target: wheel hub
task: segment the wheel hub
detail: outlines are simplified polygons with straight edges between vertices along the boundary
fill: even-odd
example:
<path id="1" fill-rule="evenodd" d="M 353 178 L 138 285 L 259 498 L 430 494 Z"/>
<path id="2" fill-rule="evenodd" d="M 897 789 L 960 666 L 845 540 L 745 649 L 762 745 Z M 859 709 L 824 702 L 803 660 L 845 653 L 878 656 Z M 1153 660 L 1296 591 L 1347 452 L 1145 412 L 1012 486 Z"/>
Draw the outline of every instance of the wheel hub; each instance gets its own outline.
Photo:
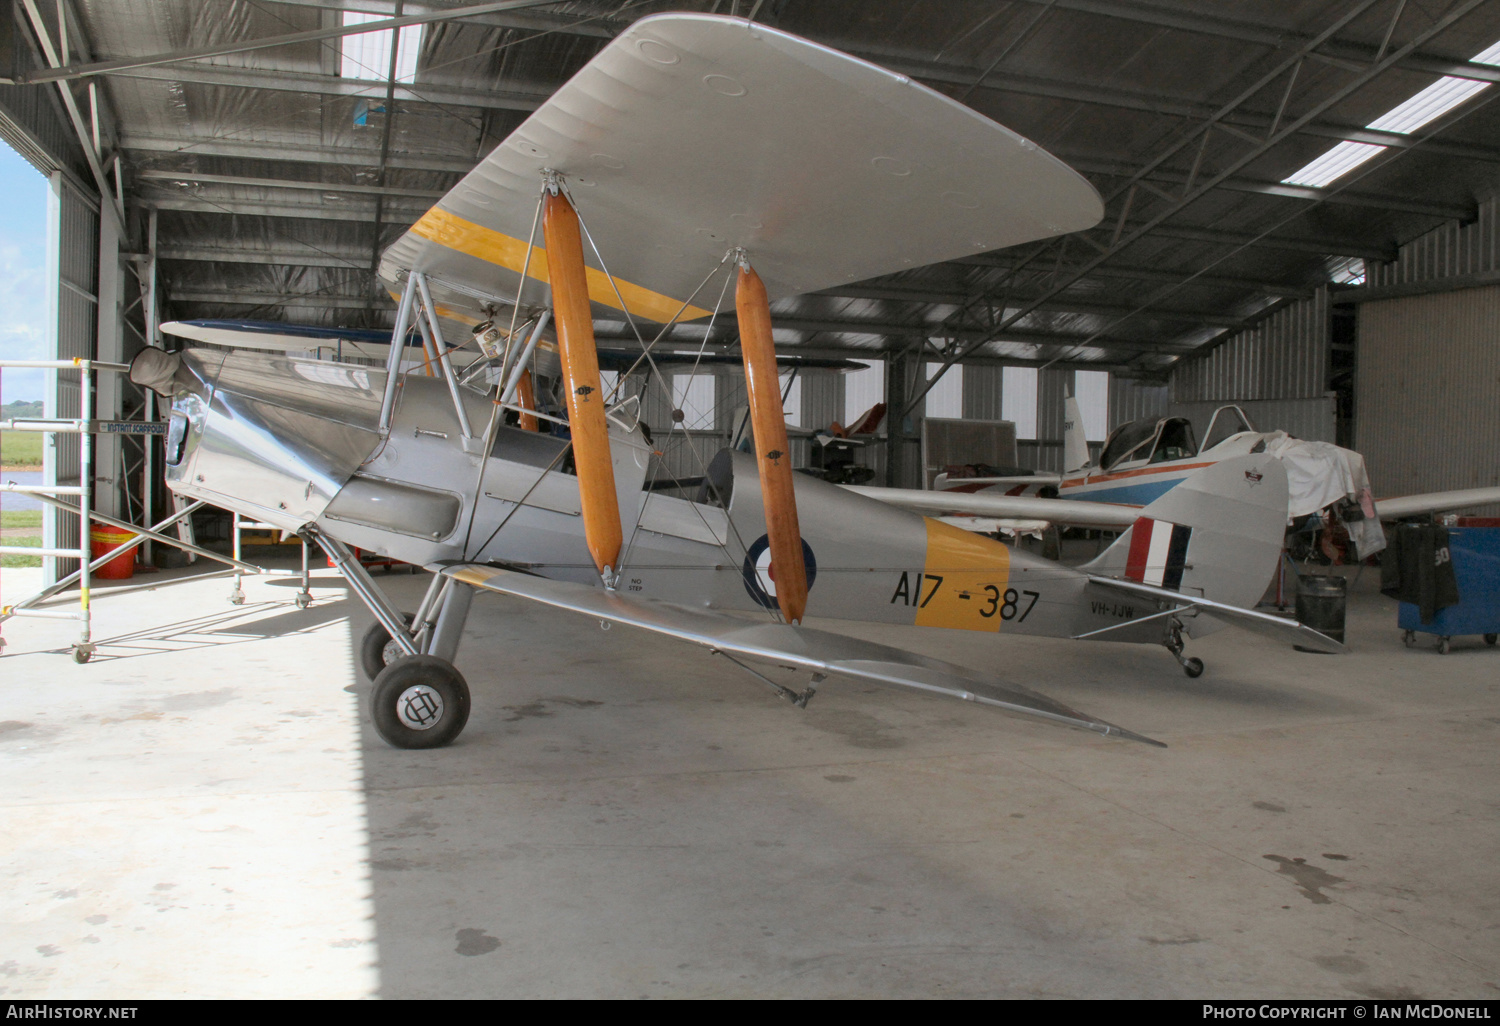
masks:
<path id="1" fill-rule="evenodd" d="M 426 685 L 413 685 L 402 692 L 396 700 L 396 709 L 397 715 L 402 724 L 413 730 L 426 730 L 436 725 L 443 717 L 444 705 L 441 693 Z"/>

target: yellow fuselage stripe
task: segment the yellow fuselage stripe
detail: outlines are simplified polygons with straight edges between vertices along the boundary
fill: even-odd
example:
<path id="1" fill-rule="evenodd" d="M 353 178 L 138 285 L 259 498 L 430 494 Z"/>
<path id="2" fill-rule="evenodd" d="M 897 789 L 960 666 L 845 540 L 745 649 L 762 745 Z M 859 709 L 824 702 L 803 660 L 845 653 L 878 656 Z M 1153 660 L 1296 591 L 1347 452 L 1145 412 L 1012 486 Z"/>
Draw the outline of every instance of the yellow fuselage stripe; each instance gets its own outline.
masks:
<path id="1" fill-rule="evenodd" d="M 1005 616 L 1002 609 L 1009 578 L 1010 550 L 1003 544 L 930 518 L 924 518 L 927 534 L 924 572 L 915 623 L 924 626 L 992 632 L 999 631 Z"/>
<path id="2" fill-rule="evenodd" d="M 525 266 L 528 276 L 544 283 L 550 282 L 545 248 L 532 246 L 529 267 L 526 262 L 527 242 L 468 221 L 434 206 L 410 230 L 415 234 L 450 249 L 520 273 Z M 627 311 L 659 323 L 669 322 L 681 309 L 680 319 L 688 321 L 708 316 L 712 311 L 690 305 L 683 309 L 682 301 L 617 278 L 612 286 L 608 275 L 592 267 L 585 267 L 590 301 L 620 309 L 622 297 Z"/>

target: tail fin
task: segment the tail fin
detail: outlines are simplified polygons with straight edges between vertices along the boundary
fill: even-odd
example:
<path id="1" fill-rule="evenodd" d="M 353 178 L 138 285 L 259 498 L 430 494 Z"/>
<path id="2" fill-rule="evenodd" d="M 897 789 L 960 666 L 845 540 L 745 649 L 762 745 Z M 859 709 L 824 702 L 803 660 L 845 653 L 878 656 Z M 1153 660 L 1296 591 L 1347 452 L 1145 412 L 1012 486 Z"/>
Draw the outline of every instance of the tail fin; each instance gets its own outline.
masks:
<path id="1" fill-rule="evenodd" d="M 1280 461 L 1263 454 L 1227 459 L 1193 473 L 1144 509 L 1132 527 L 1094 561 L 1082 568 L 1090 572 L 1142 583 L 1243 608 L 1252 608 L 1264 593 L 1280 558 L 1287 516 L 1288 489 L 1285 469 Z"/>
<path id="2" fill-rule="evenodd" d="M 1065 403 L 1064 440 L 1064 473 L 1070 473 L 1087 465 L 1090 459 L 1080 407 L 1075 397 L 1067 396 Z"/>

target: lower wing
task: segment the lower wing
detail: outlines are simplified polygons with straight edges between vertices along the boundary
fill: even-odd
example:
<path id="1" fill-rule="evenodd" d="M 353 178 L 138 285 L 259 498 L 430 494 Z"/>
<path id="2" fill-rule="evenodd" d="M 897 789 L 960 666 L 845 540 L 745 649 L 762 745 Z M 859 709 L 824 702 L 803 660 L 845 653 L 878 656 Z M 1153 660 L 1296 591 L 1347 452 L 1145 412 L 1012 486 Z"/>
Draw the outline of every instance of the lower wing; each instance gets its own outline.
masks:
<path id="1" fill-rule="evenodd" d="M 819 674 L 849 677 L 877 684 L 903 687 L 945 695 L 1097 732 L 1164 747 L 1162 743 L 1089 716 L 1024 687 L 981 678 L 976 671 L 901 650 L 824 631 L 769 622 L 756 623 L 739 618 L 605 591 L 588 585 L 552 580 L 486 565 L 472 564 L 429 568 L 471 586 L 534 601 L 696 643 L 732 659 L 745 658 L 788 665 Z"/>

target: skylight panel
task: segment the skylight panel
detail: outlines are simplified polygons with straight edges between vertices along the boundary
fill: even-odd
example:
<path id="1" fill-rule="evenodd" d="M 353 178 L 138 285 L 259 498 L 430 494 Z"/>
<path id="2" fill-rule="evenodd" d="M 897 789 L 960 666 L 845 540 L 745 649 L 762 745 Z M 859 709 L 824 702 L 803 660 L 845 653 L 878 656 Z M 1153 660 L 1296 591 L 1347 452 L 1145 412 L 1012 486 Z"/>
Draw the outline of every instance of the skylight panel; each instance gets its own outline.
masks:
<path id="1" fill-rule="evenodd" d="M 1351 257 L 1342 259 L 1330 259 L 1329 266 L 1329 279 L 1332 283 L 1355 285 L 1366 285 L 1366 266 L 1363 258 Z"/>
<path id="2" fill-rule="evenodd" d="M 1450 76 L 1445 76 L 1367 125 L 1370 129 L 1406 134 L 1411 134 L 1490 87 L 1491 83 Z M 1353 170 L 1388 147 L 1345 141 L 1338 144 L 1282 181 L 1286 184 L 1322 187 Z M 1471 59 L 1475 63 L 1500 65 L 1500 41 Z"/>
<path id="3" fill-rule="evenodd" d="M 344 78 L 385 82 L 390 68 L 392 37 L 397 33 L 388 29 L 340 37 L 340 76 Z M 422 25 L 409 25 L 399 29 L 396 69 L 396 82 L 409 84 L 415 81 L 418 59 L 420 54 Z M 386 16 L 344 10 L 341 23 L 346 27 L 386 20 Z"/>
<path id="4" fill-rule="evenodd" d="M 1285 184 L 1321 187 L 1342 176 L 1388 148 L 1383 146 L 1344 141 L 1339 143 L 1316 159 L 1284 180 Z"/>

